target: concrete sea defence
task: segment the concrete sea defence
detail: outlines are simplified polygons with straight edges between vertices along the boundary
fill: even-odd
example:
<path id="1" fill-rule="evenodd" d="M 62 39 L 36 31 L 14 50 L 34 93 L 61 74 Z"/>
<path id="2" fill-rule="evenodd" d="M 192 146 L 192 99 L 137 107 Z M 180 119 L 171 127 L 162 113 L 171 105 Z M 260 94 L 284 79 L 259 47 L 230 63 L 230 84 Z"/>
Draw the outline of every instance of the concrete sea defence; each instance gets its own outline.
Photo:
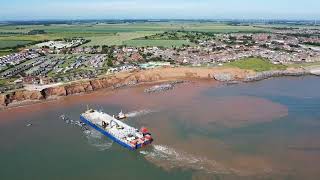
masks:
<path id="1" fill-rule="evenodd" d="M 235 78 L 233 74 L 229 73 L 214 73 L 213 76 L 214 79 L 218 81 L 225 82 L 235 81 Z"/>
<path id="2" fill-rule="evenodd" d="M 173 81 L 171 82 L 165 83 L 158 85 L 153 86 L 144 90 L 145 93 L 157 93 L 166 91 L 171 90 L 178 84 L 186 83 L 189 81 L 178 80 L 177 81 Z"/>
<path id="3" fill-rule="evenodd" d="M 302 69 L 294 69 L 296 70 L 291 70 L 275 71 L 271 71 L 261 72 L 257 73 L 254 75 L 247 76 L 244 80 L 244 82 L 249 82 L 258 81 L 274 77 L 292 76 L 298 76 L 311 75 L 310 71 Z"/>

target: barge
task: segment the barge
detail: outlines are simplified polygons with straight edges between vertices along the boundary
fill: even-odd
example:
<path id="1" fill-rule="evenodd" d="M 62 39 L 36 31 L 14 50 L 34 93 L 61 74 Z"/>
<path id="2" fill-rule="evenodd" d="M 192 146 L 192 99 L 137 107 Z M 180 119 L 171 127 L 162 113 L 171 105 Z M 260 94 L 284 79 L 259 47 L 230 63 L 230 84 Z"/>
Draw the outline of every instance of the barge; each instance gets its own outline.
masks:
<path id="1" fill-rule="evenodd" d="M 153 139 L 147 128 L 142 127 L 140 130 L 130 126 L 127 124 L 106 113 L 99 111 L 91 109 L 80 115 L 80 120 L 84 123 L 98 131 L 112 140 L 122 146 L 130 150 L 136 150 L 152 143 Z"/>

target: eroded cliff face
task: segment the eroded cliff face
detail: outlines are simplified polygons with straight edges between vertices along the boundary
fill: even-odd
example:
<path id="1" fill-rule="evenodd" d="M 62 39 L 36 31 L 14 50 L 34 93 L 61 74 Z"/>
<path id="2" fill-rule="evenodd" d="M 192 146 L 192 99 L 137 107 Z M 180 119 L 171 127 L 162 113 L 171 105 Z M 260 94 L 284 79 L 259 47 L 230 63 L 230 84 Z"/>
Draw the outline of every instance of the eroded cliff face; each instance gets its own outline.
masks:
<path id="1" fill-rule="evenodd" d="M 43 100 L 44 98 L 41 92 L 39 91 L 35 91 L 19 90 L 20 91 L 16 91 L 8 94 L 6 95 L 5 96 L 5 104 L 15 103 L 17 102 L 30 101 Z"/>
<path id="2" fill-rule="evenodd" d="M 140 71 L 129 73 L 120 73 L 114 76 L 105 77 L 98 79 L 91 80 L 69 84 L 66 84 L 62 86 L 52 87 L 45 89 L 41 91 L 30 91 L 22 90 L 14 92 L 7 94 L 0 94 L 0 106 L 6 106 L 16 102 L 22 102 L 32 100 L 54 99 L 65 96 L 88 93 L 101 89 L 110 88 L 117 88 L 135 85 L 140 83 L 153 82 L 163 80 L 168 80 L 176 78 L 183 78 L 196 77 L 201 78 L 205 77 L 207 78 L 210 71 L 206 70 L 204 73 L 194 68 L 190 69 L 186 68 L 165 68 L 161 69 L 157 69 L 144 71 Z M 203 74 L 198 74 L 200 72 Z"/>
<path id="3" fill-rule="evenodd" d="M 104 87 L 100 81 L 101 80 L 93 80 L 91 81 L 90 82 L 91 86 L 93 90 L 98 90 L 104 88 Z"/>
<path id="4" fill-rule="evenodd" d="M 6 95 L 4 94 L 0 94 L 0 107 L 6 106 Z"/>
<path id="5" fill-rule="evenodd" d="M 49 98 L 62 96 L 66 96 L 67 94 L 66 90 L 64 86 L 60 86 L 58 87 L 54 87 L 48 88 L 43 90 L 42 93 L 44 97 L 44 98 L 48 99 Z"/>
<path id="6" fill-rule="evenodd" d="M 70 95 L 78 94 L 83 93 L 89 92 L 93 91 L 93 89 L 90 83 L 91 82 L 84 82 L 82 83 L 78 83 L 65 86 L 66 94 L 67 96 Z"/>
<path id="7" fill-rule="evenodd" d="M 98 79 L 70 84 L 68 84 L 61 86 L 47 88 L 41 91 L 33 91 L 21 90 L 7 94 L 0 94 L 0 106 L 7 106 L 8 104 L 33 100 L 55 99 L 60 97 L 73 95 L 78 94 L 91 93 L 89 92 L 95 91 L 100 89 L 109 88 L 123 87 L 136 84 L 140 82 L 148 82 L 160 80 L 161 76 L 158 74 L 149 74 L 145 75 L 141 73 L 142 74 L 132 74 L 124 76 L 116 77 L 106 77 Z"/>
<path id="8" fill-rule="evenodd" d="M 63 96 L 68 96 L 78 94 L 88 93 L 94 91 L 101 89 L 106 88 L 112 87 L 114 85 L 123 81 L 123 80 L 118 78 L 112 77 L 108 78 L 104 78 L 92 80 L 84 82 L 79 82 L 71 84 L 67 84 L 62 86 L 48 88 L 43 90 L 42 93 L 45 99 L 50 99 Z"/>
<path id="9" fill-rule="evenodd" d="M 159 81 L 159 80 L 163 79 L 159 73 L 155 73 L 149 74 L 137 73 L 139 74 L 135 74 L 128 77 L 122 82 L 125 83 L 130 83 L 134 82 L 138 83 L 149 82 Z"/>
<path id="10" fill-rule="evenodd" d="M 60 97 L 73 95 L 78 94 L 89 93 L 100 89 L 111 88 L 117 88 L 135 85 L 141 83 L 154 82 L 164 80 L 182 80 L 186 78 L 211 78 L 220 81 L 225 80 L 217 77 L 223 77 L 227 74 L 233 77 L 229 79 L 234 79 L 240 81 L 245 81 L 249 75 L 253 76 L 258 74 L 253 72 L 239 69 L 229 68 L 224 69 L 218 68 L 194 68 L 183 67 L 179 68 L 163 68 L 144 71 L 139 71 L 128 73 L 120 73 L 114 76 L 102 77 L 103 78 L 69 84 L 61 85 L 63 86 L 52 87 L 45 89 L 41 91 L 36 91 L 18 90 L 18 91 L 6 94 L 0 94 L 0 108 L 11 104 L 12 103 L 33 100 L 55 99 Z M 276 75 L 281 75 L 284 73 L 278 73 Z M 287 73 L 292 71 L 288 71 Z"/>

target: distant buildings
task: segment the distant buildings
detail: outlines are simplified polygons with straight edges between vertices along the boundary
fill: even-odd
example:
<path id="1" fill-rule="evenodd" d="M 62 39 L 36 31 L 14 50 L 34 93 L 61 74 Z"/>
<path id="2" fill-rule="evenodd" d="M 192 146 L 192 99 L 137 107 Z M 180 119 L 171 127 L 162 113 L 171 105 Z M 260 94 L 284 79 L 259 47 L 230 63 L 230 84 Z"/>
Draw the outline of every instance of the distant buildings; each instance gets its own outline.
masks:
<path id="1" fill-rule="evenodd" d="M 40 43 L 36 45 L 39 48 L 48 48 L 56 50 L 59 50 L 69 48 L 76 47 L 81 45 L 85 43 L 87 41 L 84 39 L 71 39 L 67 41 L 60 40 L 62 41 L 51 41 Z"/>
<path id="2" fill-rule="evenodd" d="M 208 65 L 222 65 L 225 63 L 248 57 L 261 57 L 267 59 L 274 64 L 287 64 L 320 61 L 320 48 L 310 45 L 320 43 L 320 38 L 314 34 L 320 34 L 320 30 L 290 29 L 278 30 L 268 33 L 235 33 L 217 34 L 200 39 L 194 40 L 195 45 L 172 48 L 146 47 L 102 46 L 79 46 L 87 41 L 83 39 L 75 39 L 56 41 L 50 41 L 42 43 L 36 45 L 38 49 L 27 49 L 20 52 L 5 56 L 0 57 L 0 79 L 19 78 L 15 83 L 4 88 L 1 90 L 9 90 L 22 86 L 19 84 L 46 84 L 60 82 L 66 82 L 76 80 L 96 77 L 101 74 L 107 73 L 128 72 L 143 69 L 149 69 L 177 65 L 191 65 L 195 66 Z"/>

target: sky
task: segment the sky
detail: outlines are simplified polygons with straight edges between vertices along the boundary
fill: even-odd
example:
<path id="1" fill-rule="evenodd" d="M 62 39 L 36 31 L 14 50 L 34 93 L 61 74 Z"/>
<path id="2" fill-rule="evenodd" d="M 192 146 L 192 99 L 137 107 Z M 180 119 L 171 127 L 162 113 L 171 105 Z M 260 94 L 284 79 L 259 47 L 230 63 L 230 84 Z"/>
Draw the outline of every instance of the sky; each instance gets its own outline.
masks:
<path id="1" fill-rule="evenodd" d="M 76 19 L 299 19 L 320 20 L 320 0 L 152 0 L 63 0 L 0 0 L 0 21 L 11 20 L 28 20 L 69 19 L 71 20 Z"/>

